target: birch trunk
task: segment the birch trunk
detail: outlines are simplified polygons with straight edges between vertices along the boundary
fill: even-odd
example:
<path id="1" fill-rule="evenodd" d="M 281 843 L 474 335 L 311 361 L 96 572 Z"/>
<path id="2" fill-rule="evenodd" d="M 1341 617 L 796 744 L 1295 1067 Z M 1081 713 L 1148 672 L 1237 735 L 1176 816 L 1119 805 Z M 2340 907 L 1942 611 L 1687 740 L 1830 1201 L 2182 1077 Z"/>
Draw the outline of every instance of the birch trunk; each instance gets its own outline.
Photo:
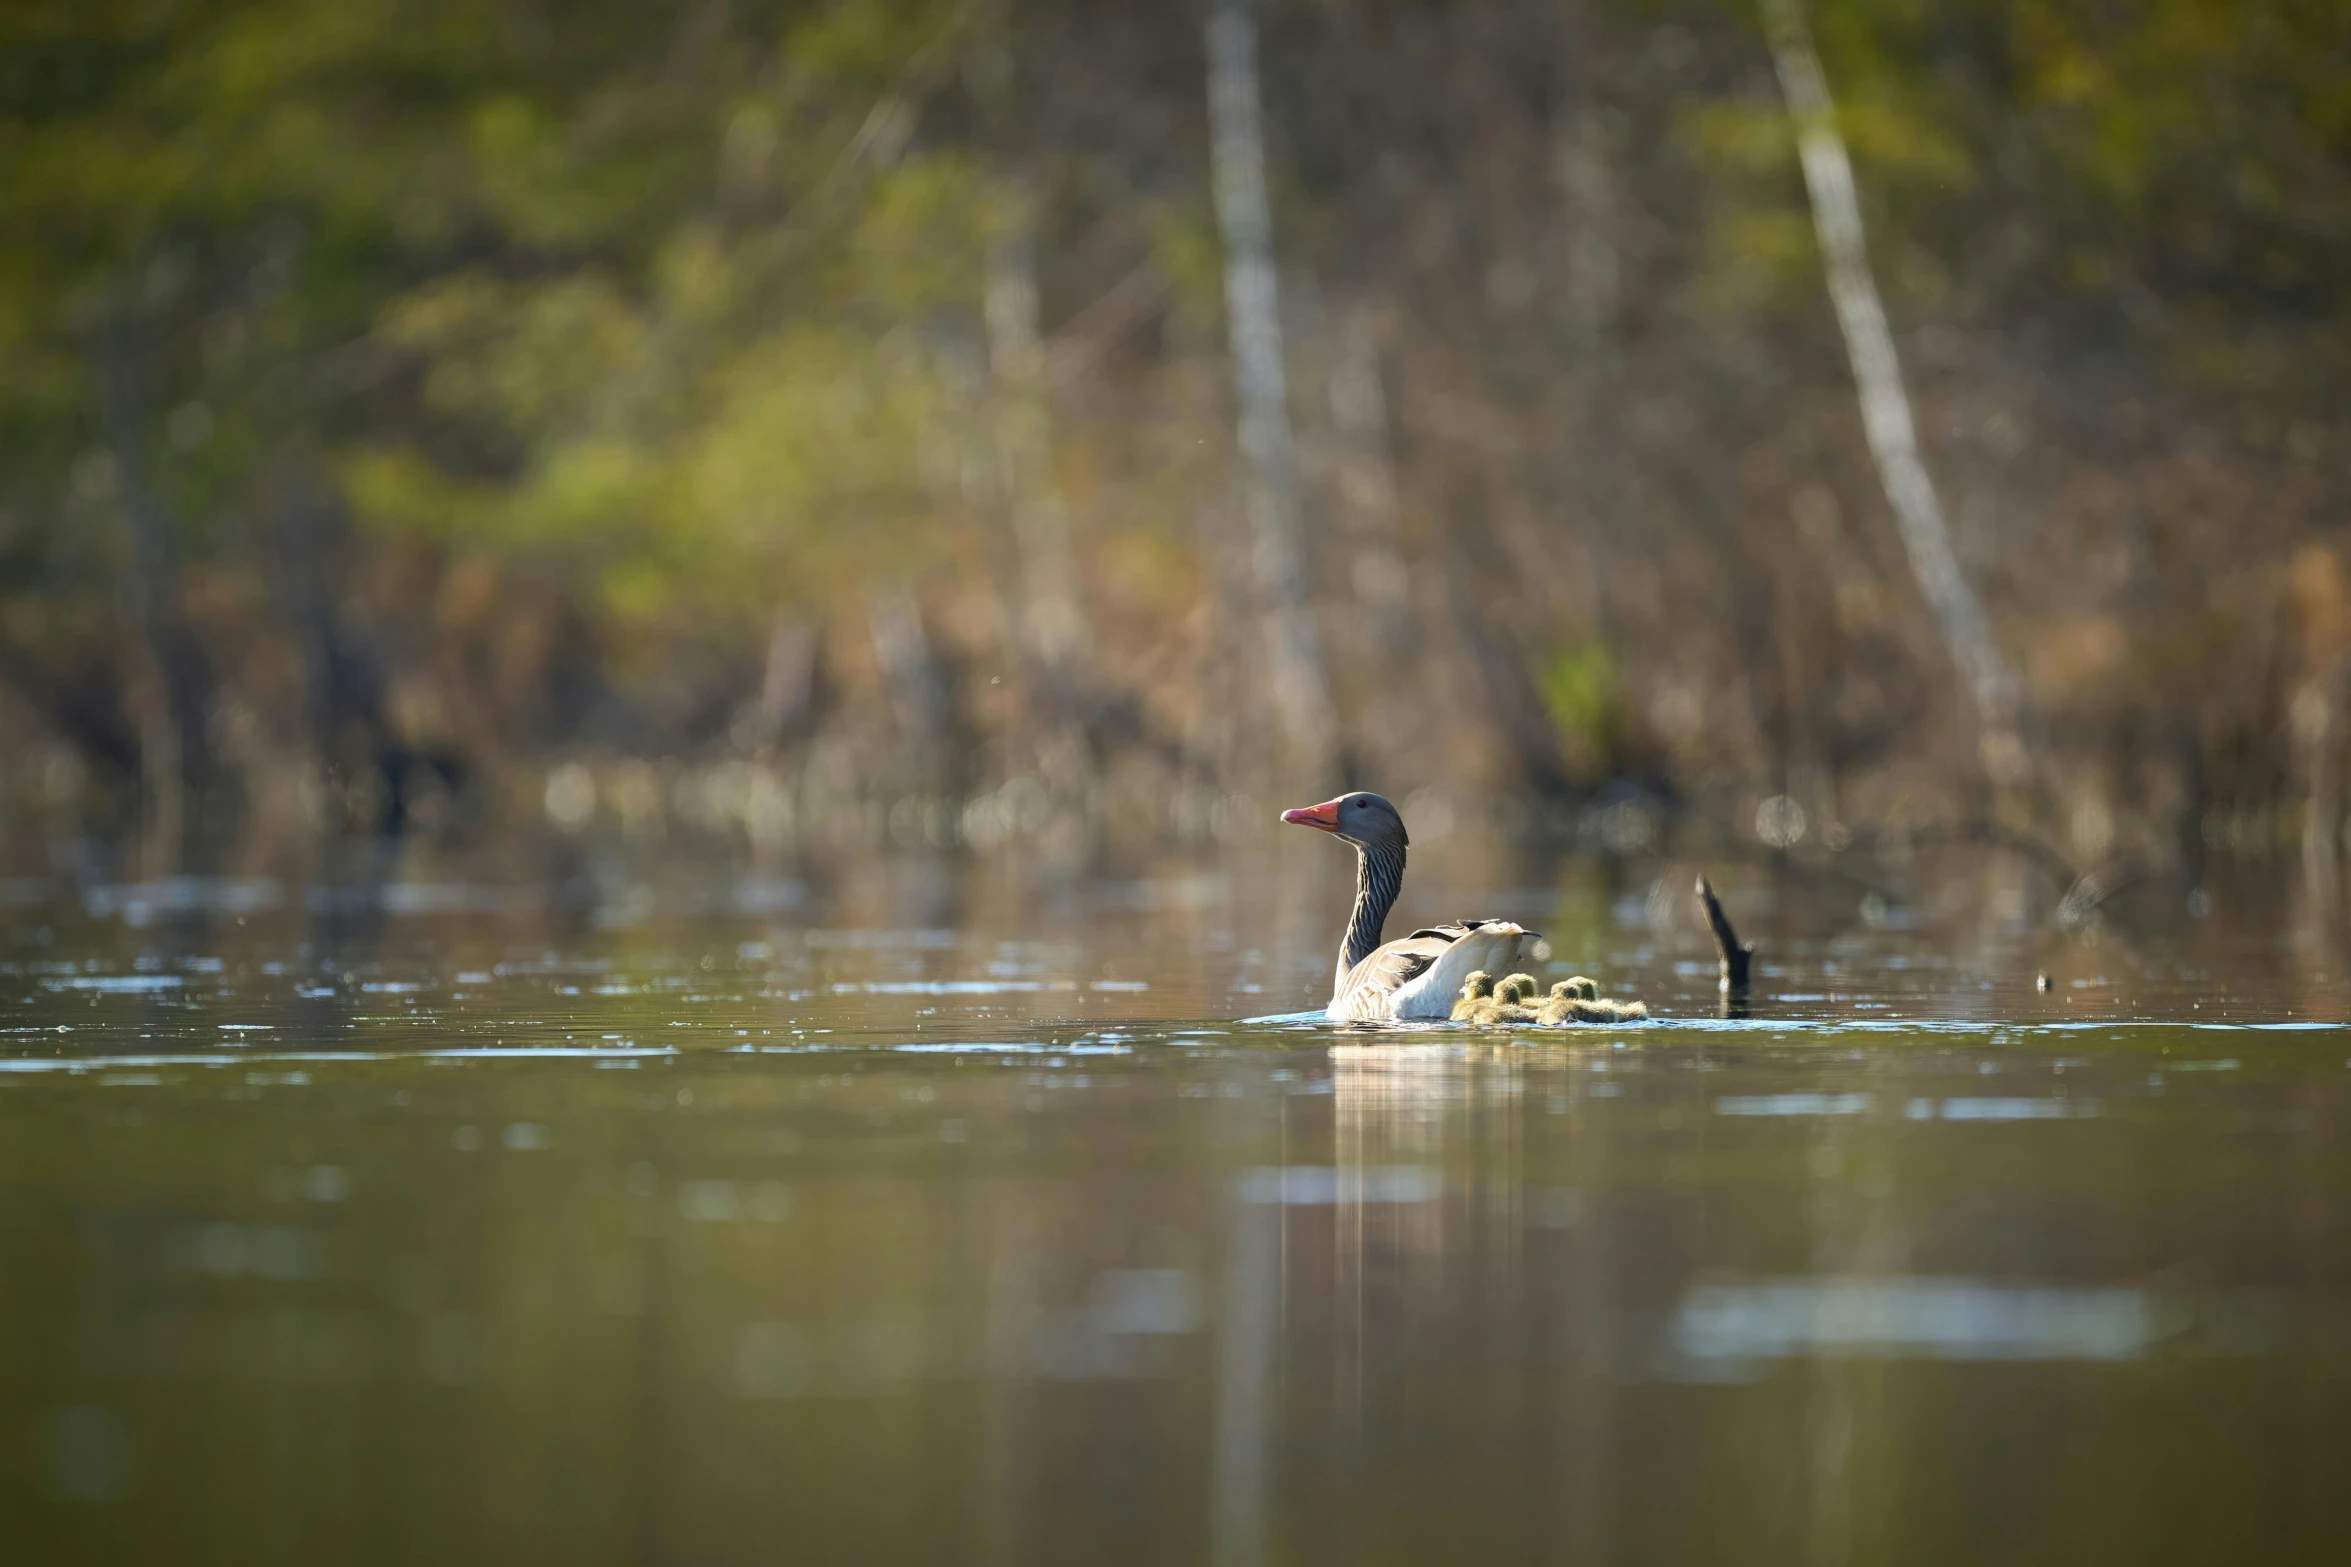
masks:
<path id="1" fill-rule="evenodd" d="M 1247 467 L 1247 511 L 1253 534 L 1254 573 L 1266 621 L 1274 700 L 1292 746 L 1319 771 L 1328 772 L 1335 759 L 1335 730 L 1309 590 L 1285 373 L 1269 200 L 1266 186 L 1257 61 L 1257 32 L 1253 0 L 1211 0 L 1207 36 L 1212 167 L 1216 211 L 1224 247 L 1228 328 L 1235 369 L 1239 440 Z"/>
<path id="2" fill-rule="evenodd" d="M 1996 785 L 2021 782 L 2024 758 L 2017 732 L 2019 698 L 2016 680 L 1991 636 L 1982 608 L 1957 559 L 1935 487 L 1921 459 L 1913 416 L 1886 316 L 1869 260 L 1850 160 L 1835 121 L 1835 109 L 1799 0 L 1761 0 L 1766 33 L 1793 122 L 1829 291 L 1856 382 L 1868 445 L 1898 525 L 1909 563 L 1978 712 L 1984 761 Z"/>
<path id="3" fill-rule="evenodd" d="M 1081 604 L 1067 512 L 1052 472 L 1044 342 L 1040 329 L 1033 219 L 1025 193 L 1016 195 L 1012 220 L 989 248 L 985 286 L 985 317 L 991 373 L 996 384 L 994 438 L 1017 558 L 1017 635 L 1042 714 L 1051 725 L 1067 721 L 1077 677 L 1091 650 L 1092 635 Z"/>

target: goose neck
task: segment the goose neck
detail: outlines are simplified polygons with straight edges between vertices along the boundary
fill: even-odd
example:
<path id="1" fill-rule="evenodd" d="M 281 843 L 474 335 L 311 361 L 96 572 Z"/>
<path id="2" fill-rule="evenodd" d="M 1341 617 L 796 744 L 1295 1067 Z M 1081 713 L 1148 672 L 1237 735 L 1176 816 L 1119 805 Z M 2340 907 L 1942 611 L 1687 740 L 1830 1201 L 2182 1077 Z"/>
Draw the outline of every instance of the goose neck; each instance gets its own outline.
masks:
<path id="1" fill-rule="evenodd" d="M 1357 894 L 1339 964 L 1342 975 L 1379 947 L 1386 918 L 1400 891 L 1407 853 L 1401 845 L 1373 845 L 1359 850 Z"/>

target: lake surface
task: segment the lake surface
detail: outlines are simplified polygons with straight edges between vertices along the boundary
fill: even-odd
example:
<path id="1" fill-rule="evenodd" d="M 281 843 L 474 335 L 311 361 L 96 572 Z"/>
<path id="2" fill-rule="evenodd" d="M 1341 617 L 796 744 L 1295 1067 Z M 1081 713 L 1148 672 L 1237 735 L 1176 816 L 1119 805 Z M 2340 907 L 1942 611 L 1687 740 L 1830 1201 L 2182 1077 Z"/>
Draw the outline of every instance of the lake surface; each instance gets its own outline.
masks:
<path id="1" fill-rule="evenodd" d="M 1716 866 L 1727 902 L 1764 949 L 1752 1011 L 1723 1018 L 1685 864 L 1428 860 L 1393 925 L 1479 911 L 1543 927 L 1556 974 L 1585 971 L 1662 1014 L 1651 1024 L 1538 1032 L 1337 1029 L 1301 1012 L 1326 996 L 1346 870 L 1319 842 L 1266 863 L 1171 864 L 1120 877 L 900 860 L 809 880 L 615 860 L 485 880 L 411 857 L 358 880 L 17 878 L 0 898 L 0 1506 L 15 1562 L 259 1562 L 2344 1562 L 2351 1552 L 2351 964 L 2335 894 L 2290 869 L 2130 889 L 2091 921 L 2055 919 L 2053 891 L 2004 859 L 1946 859 L 1856 881 Z"/>

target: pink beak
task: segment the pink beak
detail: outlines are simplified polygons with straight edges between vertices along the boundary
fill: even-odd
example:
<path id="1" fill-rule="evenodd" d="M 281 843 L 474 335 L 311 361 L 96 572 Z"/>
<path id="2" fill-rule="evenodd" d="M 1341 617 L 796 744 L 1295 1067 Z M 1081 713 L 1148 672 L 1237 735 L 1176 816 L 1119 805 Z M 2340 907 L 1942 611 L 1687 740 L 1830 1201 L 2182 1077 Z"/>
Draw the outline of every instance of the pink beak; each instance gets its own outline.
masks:
<path id="1" fill-rule="evenodd" d="M 1336 832 L 1338 825 L 1338 800 L 1332 800 L 1315 806 L 1285 810 L 1280 818 L 1285 824 L 1305 825 L 1327 832 Z"/>

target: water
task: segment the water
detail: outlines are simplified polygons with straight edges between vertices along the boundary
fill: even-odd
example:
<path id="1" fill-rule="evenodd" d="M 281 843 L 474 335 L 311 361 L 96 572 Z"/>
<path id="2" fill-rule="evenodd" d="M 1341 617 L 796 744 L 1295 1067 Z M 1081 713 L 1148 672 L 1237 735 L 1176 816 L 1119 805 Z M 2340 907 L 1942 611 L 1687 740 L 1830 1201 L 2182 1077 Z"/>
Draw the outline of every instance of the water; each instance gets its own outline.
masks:
<path id="1" fill-rule="evenodd" d="M 1512 913 L 1550 931 L 1558 962 L 1653 1003 L 1658 1023 L 1527 1036 L 1333 1028 L 1315 1019 L 1346 890 L 1325 857 L 1105 878 L 882 864 L 825 884 L 617 866 L 547 884 L 397 871 L 389 886 L 206 880 L 130 886 L 0 883 L 0 1511 L 20 1561 L 523 1562 L 2343 1561 L 2351 1544 L 2351 1034 L 2341 931 L 2323 898 L 2246 879 L 2185 913 L 2179 889 L 2149 885 L 2068 932 L 2015 865 L 1911 866 L 1888 890 L 1730 872 L 1724 893 L 1764 945 L 1761 995 L 1748 1017 L 1722 1018 L 1682 867 L 1431 865 L 1404 914 Z"/>

